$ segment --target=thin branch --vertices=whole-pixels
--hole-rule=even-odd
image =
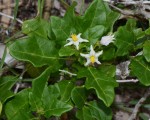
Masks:
[[[115,80],[119,83],[122,83],[133,82],[135,83],[138,82],[138,79],[132,79],[128,80]]]
[[[20,81],[17,83],[16,82],[16,87],[14,91],[14,93],[17,93],[21,85],[24,73],[27,71],[25,70],[23,70],[19,78]]]
[[[109,4],[110,6],[119,12],[124,15],[133,16],[135,15],[130,11],[128,11],[128,12],[121,9],[111,4]]]
[[[133,5],[146,4],[150,4],[150,1],[131,1],[121,2],[119,1],[116,3],[128,5]],[[114,1],[104,0],[105,1],[109,3],[114,3]]]
[[[6,17],[14,20],[15,18],[14,17],[1,12],[0,13],[1,16],[5,16]],[[22,22],[21,20],[17,18],[16,21],[22,24],[23,24],[23,20]]]
[[[70,75],[71,76],[76,76],[78,75],[65,70],[59,70],[59,71]]]
[[[144,95],[138,102],[135,106],[135,107],[131,115],[128,120],[135,120],[140,107],[142,106],[143,102],[145,102],[148,96],[150,96],[150,88],[148,88],[148,89],[145,93]]]

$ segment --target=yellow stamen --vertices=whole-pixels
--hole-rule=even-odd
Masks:
[[[77,35],[76,34],[72,34],[71,37],[74,42],[78,41]]]
[[[92,64],[95,63],[95,56],[91,56],[90,59],[90,60]]]

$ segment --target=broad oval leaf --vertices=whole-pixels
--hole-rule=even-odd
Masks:
[[[60,100],[59,96],[60,98],[61,94],[60,96],[60,90],[58,84],[55,84],[48,87],[47,87],[46,83],[44,88],[43,90],[43,86],[44,84],[40,82],[36,80],[35,82],[37,82],[43,84],[42,86],[40,85],[41,86],[36,86],[35,90],[33,89],[32,91],[34,92],[30,92],[30,98],[29,96],[30,103],[32,110],[32,111],[36,112],[41,115],[43,115],[48,118],[52,116],[62,116],[60,115],[72,109],[72,106],[66,102],[65,103],[66,99]],[[47,79],[49,70],[49,68],[48,67],[47,71],[44,72],[42,76],[41,74],[40,80],[42,80],[47,81],[43,79]],[[69,91],[65,91],[65,90],[69,90],[67,89],[64,90],[64,92],[67,97],[67,100],[68,98],[69,100],[68,96],[69,97],[67,93],[71,92]],[[35,87],[34,85],[33,87]]]
[[[104,34],[105,27],[101,25],[96,25],[96,26],[88,28],[85,32],[83,36],[87,39],[89,40],[90,44],[94,44],[98,41],[101,36],[102,38],[103,32]]]
[[[5,77],[1,77],[0,80],[0,101],[3,103],[9,98],[13,96],[14,94],[11,90],[15,83],[17,82],[18,78],[14,76],[7,76]]]
[[[92,101],[88,103],[87,102],[86,106],[83,107],[82,110],[78,110],[77,113],[77,115],[76,115],[79,120],[111,120],[112,118],[112,114],[111,109],[105,106],[102,102]]]
[[[150,62],[150,40],[148,41],[146,41],[143,48],[143,54],[147,61]]]
[[[84,106],[87,96],[87,89],[86,91],[85,87],[76,87],[72,90],[71,95],[71,97],[73,101],[78,108],[82,108]],[[79,103],[79,101],[80,101],[80,102]]]
[[[110,106],[112,103],[114,99],[114,87],[117,87],[118,84],[117,83],[114,78],[115,77],[112,77],[108,71],[110,71],[109,70],[106,72],[103,71],[103,68],[104,70],[106,66],[101,66],[100,70],[98,69],[97,69],[90,67],[81,69],[79,73],[78,72],[78,77],[81,78],[81,77],[85,77],[87,78],[85,83],[85,87],[88,89],[93,89],[95,90],[98,97],[100,99],[104,102],[106,106]],[[115,70],[114,72],[113,70],[113,76],[114,74]],[[108,72],[108,74],[106,73]]]
[[[64,80],[58,83],[58,85],[60,90],[61,100],[66,102],[70,99],[71,95],[71,92],[74,87],[74,86],[73,82],[72,82],[68,80]]]
[[[50,67],[46,69],[40,76],[33,80],[32,85],[32,94],[36,96],[37,97],[41,98],[43,92],[45,87],[46,84],[47,86],[47,82],[49,78],[51,71],[52,71],[51,67]]]
[[[58,45],[64,46],[67,42],[66,43],[67,38],[69,38],[71,33],[75,33],[75,29],[70,25],[67,25],[67,21],[65,21],[62,19],[58,17],[52,16],[51,19],[51,24],[52,30],[54,33],[56,37],[56,41]]]
[[[144,32],[148,35],[150,35],[150,28],[149,28]]]
[[[47,82],[49,78],[50,74],[52,70],[51,67],[48,67],[39,77],[35,78],[32,82],[32,92],[30,92],[29,97],[29,99],[31,106],[32,111],[41,111],[39,112],[43,111],[41,109],[42,107],[41,98],[43,94],[44,89],[47,84]]]
[[[59,56],[63,57],[64,56],[72,56],[74,53],[75,55],[75,53],[77,50],[69,46],[64,47],[64,45],[59,51]]]
[[[46,21],[44,19],[40,19],[39,17],[36,18],[24,21],[23,24],[22,28],[22,32],[29,35],[33,35],[37,36],[38,35],[39,36],[47,39],[48,37],[48,33],[50,33],[50,24]]]
[[[5,113],[7,117],[8,120],[31,120],[33,116],[32,115],[31,113],[28,98],[29,100],[29,89],[26,89],[22,91],[16,95],[14,99],[13,99],[9,102],[6,104],[5,109]]]
[[[146,86],[150,86],[150,63],[146,62],[146,61],[143,56],[139,56],[134,58],[133,58],[130,65],[131,70],[133,74],[137,77],[140,82]]]
[[[120,27],[117,32],[116,35],[115,45],[116,45],[118,49],[117,50],[116,54],[118,55],[116,56],[121,56],[128,55],[130,51],[134,48],[134,44],[135,38],[133,31],[129,31],[125,28],[127,27]]]
[[[102,60],[107,60],[105,61],[110,60],[111,60],[115,57],[116,49],[114,46],[109,46],[111,47],[107,47],[103,49]]]
[[[10,54],[14,57],[19,60],[26,61],[27,61],[31,62],[34,66],[39,67],[45,65],[53,65],[57,63],[58,65],[57,61],[58,63],[58,56],[57,58],[58,54],[57,49],[55,47],[55,43],[52,41],[48,41],[50,40],[43,39],[32,37],[28,37],[20,40],[15,41],[14,43],[9,46]]]
[[[112,11],[110,9],[107,4],[103,4],[105,3],[101,0],[94,0],[87,10],[86,9],[85,15],[84,15],[81,23],[80,24],[84,30],[85,30],[91,27],[98,25],[104,25],[106,29],[107,30],[111,28],[113,24],[116,20],[118,18],[119,14]]]
[[[68,104],[67,103],[57,99],[57,95],[54,94],[56,93],[52,93],[52,91],[49,90],[48,87],[45,87],[42,98],[42,102],[44,110],[44,115],[48,118],[52,116],[62,116],[60,115],[72,109],[72,106]],[[51,90],[54,88],[55,90],[55,87],[49,86],[53,88]]]

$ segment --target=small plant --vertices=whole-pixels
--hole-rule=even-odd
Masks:
[[[136,27],[136,20],[130,18],[125,25],[120,27],[115,31],[113,30],[114,24],[119,19],[119,13],[112,11],[102,0],[94,0],[85,12],[84,15],[76,15],[74,11],[76,5],[75,1],[68,9],[64,17],[63,18],[52,16],[48,22],[39,17],[40,15],[33,19],[24,21],[22,28],[22,33],[26,34],[26,36],[9,43],[8,47],[11,55],[18,60],[23,61],[28,65],[32,64],[33,72],[35,70],[39,70],[41,74],[31,80],[32,84],[32,88],[26,88],[15,94],[10,90],[18,80],[18,77],[14,76],[7,76],[0,78],[0,89],[1,93],[0,111],[5,114],[8,120],[26,120],[47,118],[51,118],[52,116],[59,117],[70,112],[79,120],[112,120],[112,112],[110,107],[114,100],[115,94],[114,89],[118,86],[118,82],[116,79],[116,66],[119,62],[126,61],[130,61],[129,67],[130,71],[130,78],[137,78],[140,84],[144,85],[146,87],[150,86],[150,40],[146,37],[150,35],[150,27],[146,31]],[[138,55],[139,51],[143,54]],[[24,82],[23,78],[20,82]]]

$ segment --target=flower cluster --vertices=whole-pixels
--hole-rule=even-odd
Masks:
[[[87,59],[87,63],[86,61],[85,66],[87,66],[91,64],[94,65],[94,63],[101,64],[101,63],[98,59],[98,58],[101,54],[102,56],[103,50],[96,53],[94,50],[92,45],[90,46],[90,50],[89,54],[86,54],[80,53],[81,56],[86,58]],[[76,49],[79,50],[79,44],[83,42],[89,42],[88,40],[81,38],[81,33],[77,34],[79,35],[74,34],[70,35],[72,36],[66,40],[70,42],[63,46],[75,45]],[[107,46],[111,43],[115,41],[112,40],[116,39],[114,37],[114,35],[110,34],[112,35],[104,36],[103,36],[100,42],[101,45]]]

